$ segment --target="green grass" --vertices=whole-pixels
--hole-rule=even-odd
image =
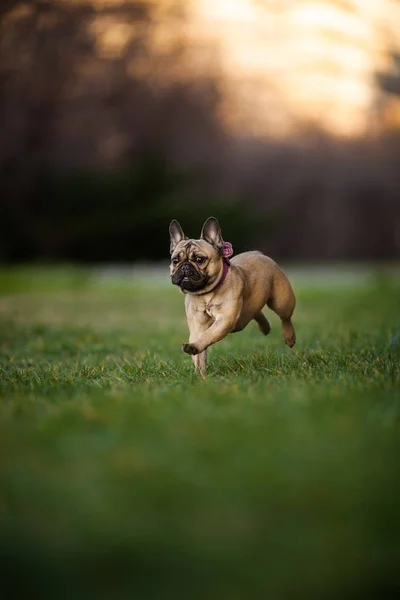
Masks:
[[[71,599],[106,598],[208,599],[237,600],[257,599],[374,597],[378,600],[395,597],[400,585],[399,504],[400,329],[399,282],[392,277],[337,278],[308,279],[306,275],[293,275],[299,303],[294,317],[298,342],[292,351],[281,342],[278,319],[270,313],[273,332],[265,339],[253,324],[240,334],[230,336],[210,350],[209,378],[204,382],[193,375],[191,359],[179,350],[187,338],[182,295],[161,279],[136,279],[121,275],[97,277],[83,270],[19,269],[0,271],[0,547],[4,585],[13,585],[14,597]]]

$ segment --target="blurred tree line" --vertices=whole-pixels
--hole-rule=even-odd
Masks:
[[[394,131],[356,141],[336,140],[321,132],[304,129],[300,141],[256,140],[251,137],[234,138],[225,130],[220,115],[223,81],[215,48],[194,48],[185,36],[186,0],[141,1],[69,0],[2,0],[0,7],[0,260],[7,262],[22,260],[126,261],[168,258],[168,222],[177,217],[190,235],[197,235],[206,216],[218,216],[228,237],[241,249],[256,247],[277,258],[296,260],[333,259],[390,259],[399,255],[400,135]]]

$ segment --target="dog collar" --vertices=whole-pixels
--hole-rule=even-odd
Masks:
[[[219,281],[212,289],[202,293],[196,295],[204,295],[212,292],[218,289],[223,284],[225,280],[229,270],[230,262],[229,258],[233,255],[233,251],[232,244],[228,242],[224,242],[222,247],[223,265],[223,273],[221,278]]]
[[[227,276],[229,270],[230,262],[228,258],[224,256],[223,261],[223,273],[221,278],[213,288],[205,292],[200,293],[196,294],[199,296],[208,294],[215,291],[220,287],[221,287],[225,280]]]

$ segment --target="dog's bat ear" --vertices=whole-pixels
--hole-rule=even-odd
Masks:
[[[217,219],[213,217],[209,217],[205,222],[202,229],[201,234],[201,238],[205,240],[212,245],[218,248],[218,249],[222,249],[224,243],[223,241],[221,229]]]
[[[170,253],[172,253],[179,242],[183,240],[188,238],[184,233],[178,221],[174,219],[171,222],[169,226],[170,240]]]

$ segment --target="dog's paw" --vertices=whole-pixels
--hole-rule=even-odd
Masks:
[[[296,337],[293,333],[293,335],[286,337],[284,337],[284,340],[285,344],[291,348],[295,345],[296,341]]]
[[[186,343],[184,345],[183,343],[182,349],[184,352],[190,355],[195,355],[199,354],[199,352],[197,348],[194,344]]]

